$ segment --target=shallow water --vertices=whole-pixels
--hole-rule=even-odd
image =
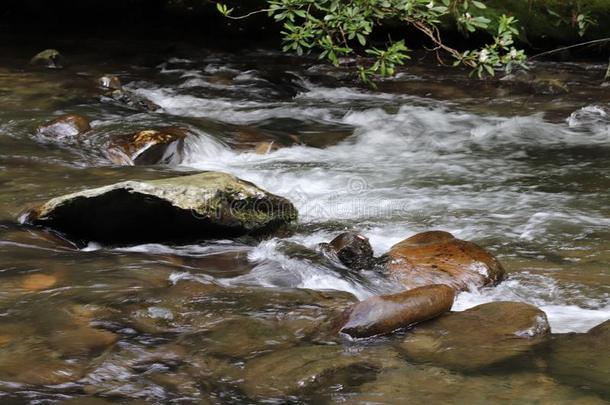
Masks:
[[[132,58],[109,44],[96,44],[112,58],[72,48],[71,65],[63,71],[43,72],[23,69],[25,51],[4,52],[0,69],[0,278],[0,400],[12,403],[41,403],[95,396],[110,401],[191,402],[393,402],[395,398],[462,403],[485,403],[498,398],[505,403],[603,401],[598,391],[564,384],[549,377],[534,354],[521,368],[505,366],[472,374],[397,361],[391,343],[400,336],[355,342],[324,334],[321,325],[331,320],[333,311],[353,299],[401,289],[373,272],[354,277],[315,259],[307,252],[345,229],[358,229],[370,238],[376,254],[383,254],[396,242],[423,230],[441,229],[484,246],[499,257],[510,275],[500,286],[459,296],[453,310],[463,310],[484,302],[507,300],[531,303],[546,311],[553,333],[584,332],[610,317],[610,91],[598,86],[606,66],[587,63],[535,65],[538,76],[561,78],[571,90],[566,94],[536,94],[519,82],[468,80],[466,73],[423,63],[405,68],[396,78],[380,83],[377,91],[357,86],[346,72],[262,49],[229,53],[186,47],[158,55],[154,49]],[[67,192],[128,179],[164,177],[196,169],[226,171],[290,199],[301,212],[296,234],[252,244],[248,241],[216,241],[183,246],[147,245],[113,249],[95,244],[79,250],[50,233],[17,225],[17,217],[28,204]],[[109,136],[160,125],[184,125],[198,136],[187,139],[187,157],[178,165],[149,167],[115,167],[104,160],[100,147]],[[90,142],[43,140],[34,131],[39,123],[66,112],[84,114],[94,119]],[[266,356],[307,359],[312,355],[330,375],[306,369],[302,382],[275,380],[275,389],[266,389],[256,381],[276,378],[257,371]],[[161,106],[157,112],[143,112],[101,99],[94,78],[108,72],[120,75],[127,88]],[[273,140],[281,148],[263,156],[253,152],[256,142]],[[380,359],[390,367],[346,361],[346,356]],[[395,391],[403,380],[422,381]],[[451,395],[462,386],[471,387],[457,397]],[[345,366],[329,367],[341,358]]]

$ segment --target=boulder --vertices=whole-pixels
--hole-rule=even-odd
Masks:
[[[176,127],[166,127],[154,129],[143,130],[136,133],[117,137],[112,140],[105,153],[108,159],[114,163],[120,165],[149,165],[158,164],[179,163],[182,158],[184,146],[184,141],[188,133],[187,129]]]
[[[549,373],[558,380],[564,383],[594,391],[610,400],[610,319],[583,334],[569,334],[556,336],[551,342],[547,361],[549,368]]]
[[[37,131],[38,134],[49,138],[60,140],[64,138],[69,138],[81,135],[85,133],[91,129],[90,122],[86,117],[76,114],[67,114],[56,118],[42,125],[38,126]]]
[[[421,287],[411,290],[395,294],[372,297],[358,303],[348,310],[346,324],[341,328],[341,332],[357,338],[389,333],[397,329],[406,327],[438,316],[450,310],[453,304],[455,293],[453,289],[445,285],[440,284]]]
[[[267,192],[250,183],[228,174],[217,172],[205,172],[199,174],[149,181],[127,181],[103,187],[81,191],[52,199],[22,217],[23,222],[53,229],[79,244],[85,244],[91,241],[120,245],[153,242],[183,242],[203,239],[230,238],[246,235],[265,236],[297,219],[297,212],[293,205],[286,199]]]
[[[408,288],[413,288],[424,285],[439,284],[445,284],[457,290],[468,290],[496,284],[504,278],[504,269],[495,257],[474,243],[458,239],[448,232],[438,231],[428,231],[413,236],[400,242],[392,247],[385,257],[387,270],[392,277],[394,277]]]
[[[339,262],[350,269],[357,270],[370,269],[376,264],[373,255],[373,250],[367,237],[357,232],[345,232],[336,237],[329,243],[323,243],[319,245],[320,248],[325,255],[332,260]]]
[[[411,360],[434,364],[453,369],[464,370],[474,370],[492,365],[522,354],[544,341],[550,330],[546,315],[543,311],[531,305],[517,302],[493,302],[474,307],[465,311],[446,314],[428,322],[417,325],[406,336],[399,346]]]
[[[59,69],[63,68],[62,62],[63,58],[61,54],[57,50],[53,49],[47,49],[37,54],[30,60],[30,64],[32,65],[44,67],[51,69]]]

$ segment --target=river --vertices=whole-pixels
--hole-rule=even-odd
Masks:
[[[289,57],[267,49],[215,51],[186,46],[138,53],[139,44],[87,43],[66,46],[67,68],[58,72],[24,69],[30,51],[7,48],[0,58],[0,337],[0,401],[6,404],[68,402],[96,395],[103,402],[142,400],[160,403],[326,402],[371,403],[364,394],[373,387],[382,391],[390,403],[397,381],[416,379],[409,396],[414,402],[487,404],[496,395],[510,403],[565,403],[602,400],[596,393],[548,380],[543,367],[497,369],[465,374],[425,365],[391,374],[386,386],[375,385],[375,370],[357,366],[341,368],[284,393],[253,388],[251,379],[271,377],[249,373],[247,363],[263,354],[300,349],[361,351],[363,356],[391,356],[392,337],[355,341],[321,342],[310,336],[329,301],[345,299],[347,292],[360,299],[401,289],[372,271],[352,278],[311,258],[306,252],[344,230],[358,230],[369,237],[377,256],[408,236],[430,229],[447,230],[462,239],[472,240],[495,254],[507,270],[508,279],[496,287],[459,295],[453,309],[459,311],[487,302],[512,300],[533,304],[546,312],[553,333],[583,332],[610,318],[610,90],[600,85],[606,65],[591,63],[536,63],[536,76],[565,82],[570,92],[541,89],[523,81],[469,79],[466,72],[424,63],[412,64],[371,90],[352,81],[350,70],[327,67],[314,59]],[[291,200],[301,213],[296,233],[251,244],[243,241],[213,241],[183,246],[151,244],[128,247],[106,247],[93,243],[80,251],[42,231],[20,226],[16,219],[29,204],[73,191],[127,179],[164,177],[202,169],[228,172]],[[183,161],[161,166],[118,167],[106,162],[99,150],[104,139],[140,129],[169,125],[186,127],[197,136],[188,137]],[[35,133],[35,126],[62,113],[79,113],[92,118],[93,135],[86,141],[44,139]],[[161,107],[155,112],[138,111],[100,97],[94,80],[103,73],[118,74],[127,89]],[[253,143],[272,139],[279,148],[266,154],[254,153]],[[458,387],[474,387],[471,393],[454,394]],[[277,320],[289,317],[288,327]]]

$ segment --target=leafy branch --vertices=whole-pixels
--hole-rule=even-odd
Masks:
[[[476,15],[477,10],[486,9],[484,2],[473,0],[352,0],[348,1],[332,0],[267,0],[270,7],[238,17],[230,16],[233,10],[217,2],[218,11],[230,18],[238,19],[265,12],[276,21],[282,23],[283,51],[300,54],[318,51],[320,59],[326,59],[335,66],[345,63],[345,57],[355,54],[368,57],[356,66],[361,80],[370,84],[375,78],[395,75],[396,67],[409,59],[409,50],[404,40],[390,41],[383,47],[372,46],[370,39],[373,29],[389,19],[399,20],[423,33],[433,44],[432,51],[436,52],[439,62],[443,63],[441,53],[447,54],[455,61],[453,65],[464,65],[470,67],[479,76],[486,74],[493,75],[496,69],[510,69],[515,65],[521,65],[525,59],[525,54],[514,47],[513,36],[518,35],[517,20],[503,15],[498,21],[498,30],[491,43],[482,48],[460,52],[444,43],[438,27],[443,17],[453,16],[460,30],[467,34],[489,27],[491,21],[485,17]]]

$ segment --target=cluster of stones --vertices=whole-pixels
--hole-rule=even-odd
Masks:
[[[396,244],[380,257],[375,257],[368,239],[358,232],[346,232],[319,246],[319,253],[350,271],[378,271],[405,288],[402,292],[377,296],[358,302],[350,302],[339,310],[336,318],[326,327],[331,333],[340,332],[353,338],[364,338],[408,330],[396,349],[411,359],[419,362],[439,364],[450,369],[472,370],[500,363],[525,354],[537,345],[549,343],[550,328],[545,312],[531,305],[517,302],[496,302],[480,305],[461,312],[450,312],[457,294],[495,286],[505,278],[505,270],[493,255],[474,243],[458,239],[448,232],[430,231],[414,235]],[[51,229],[80,246],[92,241],[123,245],[151,242],[182,242],[208,239],[271,235],[289,227],[297,218],[297,210],[287,199],[272,194],[250,183],[224,173],[207,172],[198,174],[150,181],[128,181],[57,197],[27,212],[22,218],[25,223]],[[589,353],[608,352],[608,321],[585,334],[570,335],[554,340],[549,353],[549,367],[557,369],[561,378],[581,384],[583,380],[603,390],[607,388],[608,358],[592,357]],[[143,130],[114,138],[106,146],[105,155],[112,162],[123,165],[170,163],[180,159],[189,130],[177,127],[163,127]],[[61,116],[38,128],[39,135],[52,138],[83,137],[92,131],[88,118],[72,114]],[[285,366],[281,352],[253,362],[246,371],[256,374],[269,367],[282,371],[274,377],[280,385],[284,374],[292,375],[293,370]],[[141,102],[123,90],[119,78],[107,76],[100,79],[100,85],[113,99],[135,104]],[[53,68],[61,68],[60,53],[50,50],[37,55],[31,62]],[[34,290],[56,283],[51,279],[29,279],[23,288]],[[593,365],[591,373],[565,373],[572,365],[575,371],[582,362]],[[257,152],[268,153],[277,147],[273,142],[256,146]],[[585,350],[589,345],[598,349],[592,352]],[[102,335],[100,340],[113,340]],[[473,356],[472,347],[479,348]]]

